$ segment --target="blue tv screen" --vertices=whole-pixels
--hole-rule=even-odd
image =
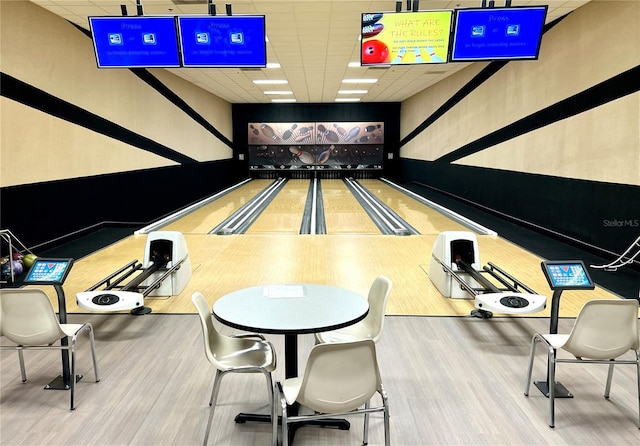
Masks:
[[[236,68],[255,67],[262,68],[266,67],[266,49],[265,16],[178,16],[178,23],[183,67],[223,67]]]
[[[456,10],[451,49],[450,62],[465,62],[489,60],[533,60],[538,58],[547,10],[547,6],[532,6],[526,7],[492,8],[472,8]]]
[[[148,16],[123,16],[121,17],[89,17],[89,21],[98,68],[139,68],[156,67],[163,68],[180,67],[179,48],[175,25],[175,18],[171,16],[160,16],[156,17]]]

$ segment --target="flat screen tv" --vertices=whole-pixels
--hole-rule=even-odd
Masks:
[[[450,62],[464,62],[498,60],[534,60],[538,58],[547,11],[547,6],[532,6],[528,7],[490,8],[471,8],[455,10],[455,18],[451,41]]]
[[[544,274],[552,290],[594,289],[595,286],[590,277],[584,264],[581,260],[570,260],[568,261],[543,261],[541,265]]]
[[[174,16],[113,16],[109,17],[89,17],[89,22],[98,68],[169,68],[180,67],[179,49]]]
[[[449,43],[453,11],[449,10],[439,10],[437,11],[426,11],[395,13],[390,12],[378,13],[362,13],[361,18],[361,28],[362,42],[361,55],[361,66],[389,65],[434,64],[446,63]]]
[[[178,25],[183,67],[264,68],[267,62],[266,49],[265,16],[178,16]]]

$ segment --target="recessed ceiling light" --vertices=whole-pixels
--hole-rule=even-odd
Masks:
[[[277,68],[281,68],[281,65],[278,63],[267,63],[266,68],[271,69]]]
[[[338,94],[364,94],[368,93],[368,90],[338,90]]]
[[[345,83],[370,83],[372,84],[377,82],[379,80],[377,79],[343,79],[342,82]]]
[[[296,99],[292,98],[284,98],[280,99],[272,99],[271,102],[276,103],[291,103],[296,102]]]
[[[360,102],[360,98],[337,98],[336,97],[335,102]]]
[[[289,82],[286,80],[254,80],[253,83],[259,85],[277,85],[286,84]]]
[[[360,62],[356,61],[357,62],[350,62],[348,63],[348,67],[352,68],[357,67],[361,67],[361,66]]]
[[[293,94],[293,92],[291,91],[283,91],[271,90],[269,91],[264,91],[264,94],[269,95],[286,95]]]

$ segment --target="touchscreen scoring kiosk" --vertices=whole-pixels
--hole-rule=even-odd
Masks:
[[[37,258],[28,272],[23,284],[28,285],[52,285],[56,292],[58,300],[58,311],[60,323],[67,324],[66,302],[64,292],[62,286],[68,275],[73,265],[73,259],[41,258]],[[62,374],[48,384],[44,389],[66,390],[70,389],[70,381],[69,354],[68,350],[62,350]],[[64,336],[61,340],[61,345],[65,346],[68,345],[68,339]],[[75,378],[78,382],[83,376],[79,375]]]
[[[568,260],[564,261],[543,261],[541,265],[544,275],[547,280],[550,287],[553,291],[549,333],[557,335],[558,329],[559,304],[561,295],[564,290],[593,290],[595,286],[588,273],[584,262],[580,260]],[[555,396],[558,398],[570,398],[573,396],[561,383],[555,382]],[[549,397],[549,380],[547,374],[547,381],[535,381],[534,384],[545,396]]]

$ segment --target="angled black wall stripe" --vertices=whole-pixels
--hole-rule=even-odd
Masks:
[[[508,63],[508,61],[495,61],[490,63],[457,92],[417,127],[398,143],[400,148],[413,139],[437,120],[477,88],[490,78]],[[543,32],[544,34],[565,18],[569,13],[545,25]]]
[[[541,110],[493,132],[443,156],[435,160],[435,162],[449,163],[478,152],[495,145],[545,126],[600,106],[606,103],[636,92],[640,90],[640,65],[631,69]]]
[[[195,121],[202,126],[230,148],[233,148],[233,143],[220,132],[176,94],[145,69],[131,69],[131,71],[175,105]],[[89,38],[92,38],[91,32],[82,28],[75,24],[70,22],[74,26]]]
[[[0,93],[3,96],[61,119],[68,121],[96,132],[171,160],[181,164],[197,163],[196,160],[114,123],[86,110],[54,96],[46,92],[17,79],[1,71],[0,76],[0,82],[2,86]]]

